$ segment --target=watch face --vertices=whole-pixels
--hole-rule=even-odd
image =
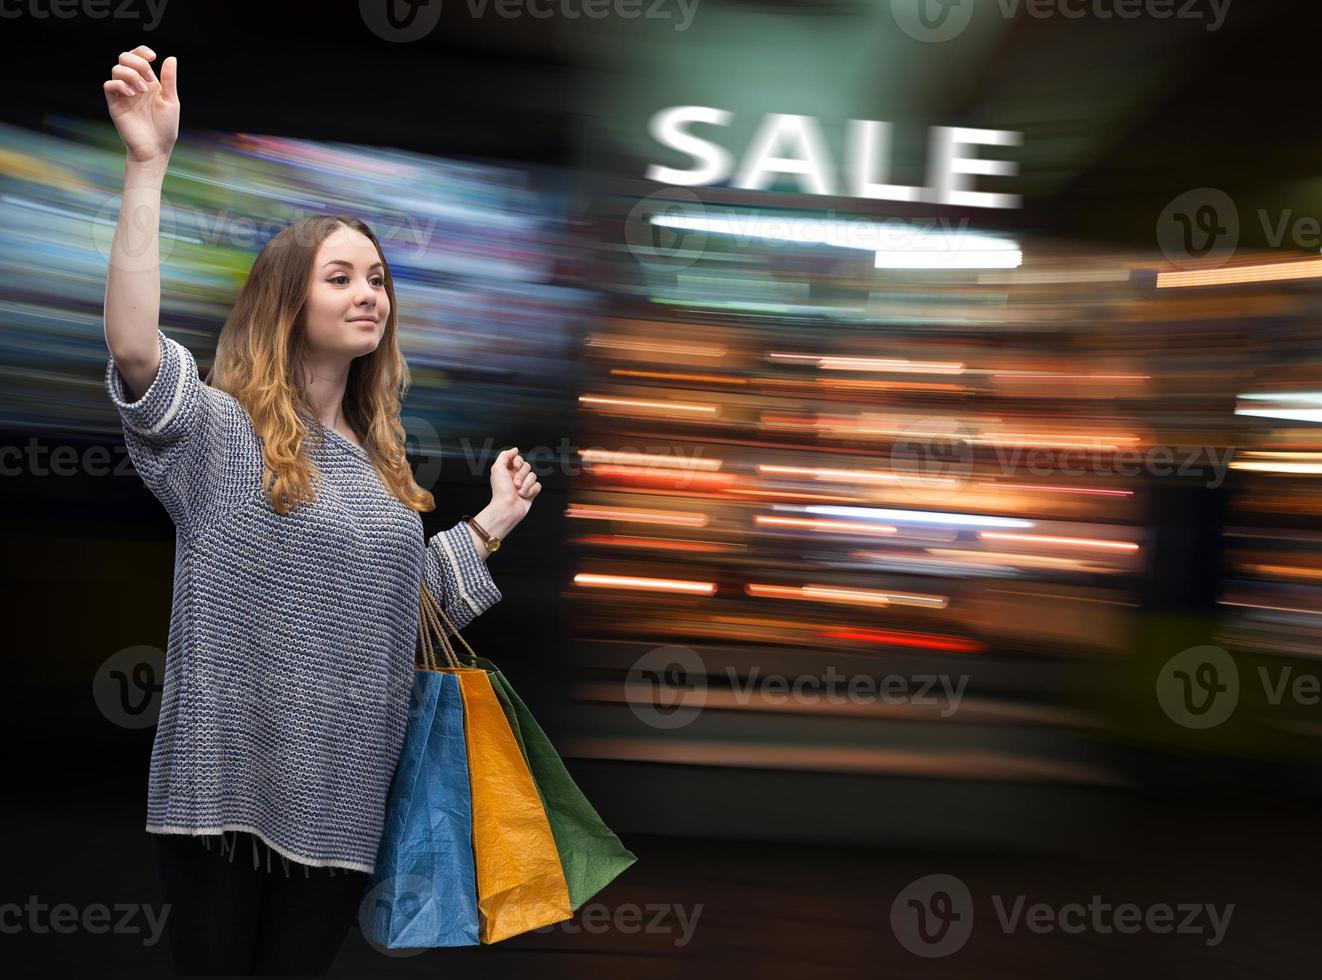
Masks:
[[[493,552],[499,549],[500,541],[498,538],[491,538],[486,543],[489,550]]]

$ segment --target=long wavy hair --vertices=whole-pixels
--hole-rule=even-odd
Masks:
[[[205,383],[231,394],[247,411],[264,447],[263,489],[274,510],[287,515],[298,503],[315,501],[320,475],[305,449],[305,439],[314,428],[320,441],[326,438],[324,426],[310,404],[302,387],[302,367],[308,348],[305,315],[314,262],[320,243],[341,225],[356,230],[372,241],[382,261],[390,309],[382,339],[375,351],[351,361],[343,405],[345,417],[387,488],[407,507],[423,513],[435,508],[433,495],[415,482],[405,452],[405,434],[400,418],[400,405],[410,385],[410,373],[397,345],[398,310],[391,271],[376,236],[364,222],[350,216],[330,215],[305,218],[281,230],[262,249],[218,338],[216,356]]]

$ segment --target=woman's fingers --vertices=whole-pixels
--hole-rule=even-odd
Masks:
[[[116,79],[109,79],[103,83],[103,89],[108,95],[112,94],[131,98],[138,93],[126,82]]]
[[[119,67],[126,67],[135,71],[142,79],[144,83],[143,92],[151,84],[157,81],[156,77],[147,59],[140,54],[132,52],[124,52],[119,55]]]
[[[113,79],[121,81],[130,92],[135,95],[149,91],[150,87],[139,72],[131,67],[122,64],[112,67],[111,74]]]

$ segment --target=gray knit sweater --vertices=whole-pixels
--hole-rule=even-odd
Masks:
[[[279,854],[308,866],[374,870],[388,791],[402,749],[413,678],[420,576],[460,629],[502,598],[462,521],[425,541],[420,517],[386,490],[364,451],[329,427],[325,440],[309,439],[308,451],[322,479],[318,499],[281,516],[271,507],[261,487],[263,448],[246,411],[231,395],[202,383],[192,353],[158,330],[162,365],[149,389],[133,403],[112,356],[106,368],[106,388],[121,417],[128,451],[144,483],[165,507],[177,530],[172,602],[161,706],[150,767],[146,831],[199,835],[238,830],[254,833]]]

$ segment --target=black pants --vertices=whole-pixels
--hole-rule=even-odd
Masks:
[[[177,975],[326,975],[349,929],[356,923],[360,901],[366,895],[369,874],[338,868],[332,877],[325,868],[312,869],[306,878],[301,865],[290,862],[291,873],[266,870],[266,845],[256,840],[261,866],[254,868],[252,834],[237,832],[210,838],[209,850],[195,835],[153,833],[159,875],[168,909],[165,926]]]

